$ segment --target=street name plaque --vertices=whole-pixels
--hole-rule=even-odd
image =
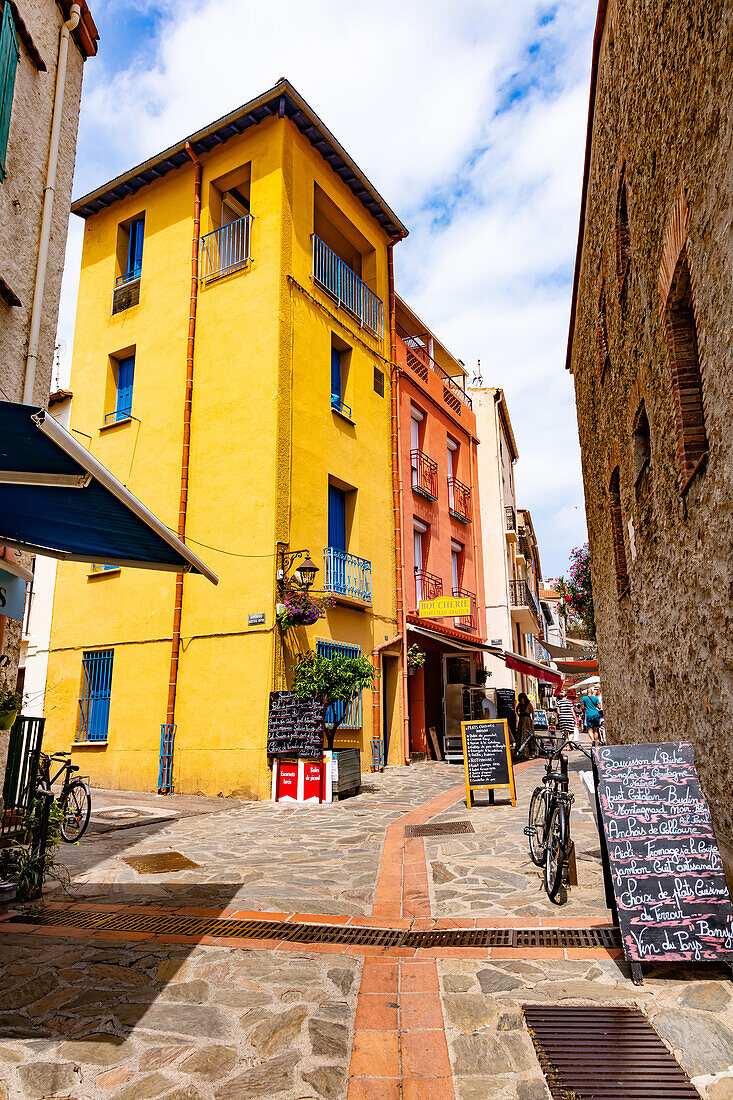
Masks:
[[[676,961],[721,961],[729,963],[733,960],[733,911],[710,813],[696,772],[694,746],[687,741],[655,744],[600,746],[593,750],[597,779],[597,795],[602,828],[601,839],[608,904],[617,914],[625,955],[632,965],[632,977],[641,982],[641,962]]]
[[[497,789],[509,788],[512,805],[516,805],[516,799],[508,727],[505,719],[488,719],[461,723],[467,807],[472,805],[472,790],[490,790],[490,798],[493,803],[493,791]]]
[[[325,703],[315,697],[300,700],[291,691],[270,692],[269,705],[267,743],[267,754],[273,756],[296,756],[321,759],[323,749]]]

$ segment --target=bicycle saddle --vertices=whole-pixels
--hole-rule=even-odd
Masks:
[[[568,777],[561,772],[554,772],[554,771],[547,774],[546,779],[557,782],[566,782]]]

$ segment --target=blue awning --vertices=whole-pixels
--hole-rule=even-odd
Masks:
[[[217,576],[44,409],[0,401],[0,544],[61,559],[111,565],[198,573],[218,584]]]

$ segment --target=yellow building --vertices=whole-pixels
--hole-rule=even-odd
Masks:
[[[175,723],[172,783],[177,791],[269,798],[271,777],[265,745],[269,691],[287,686],[295,653],[318,645],[329,654],[335,642],[367,656],[397,634],[391,444],[388,245],[407,231],[297,91],[283,79],[269,92],[79,200],[72,209],[86,220],[72,372],[73,428],[90,438],[91,451],[175,531],[181,529],[179,502],[185,500],[185,538],[219,573],[218,588],[195,576],[182,581],[178,667],[171,661],[176,649],[176,579],[162,573],[61,564],[55,594],[46,701],[48,746],[73,749],[74,759],[98,786],[153,790],[158,787],[162,724]],[[383,674],[378,693],[366,692],[335,741],[337,746],[357,745],[368,762],[374,708],[394,761],[402,759],[398,645],[376,654]],[[284,637],[277,623],[279,549],[308,552],[319,568],[314,589],[332,592],[336,602],[314,626],[291,628]],[[182,478],[188,384],[191,380],[189,470]]]

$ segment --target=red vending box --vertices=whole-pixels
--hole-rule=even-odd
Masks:
[[[279,760],[278,765],[278,770],[276,798],[278,801],[284,799],[297,800],[298,776],[298,761]]]
[[[323,773],[324,765],[322,760],[304,760],[304,773],[303,796],[303,801],[316,801],[321,802],[323,799]]]

